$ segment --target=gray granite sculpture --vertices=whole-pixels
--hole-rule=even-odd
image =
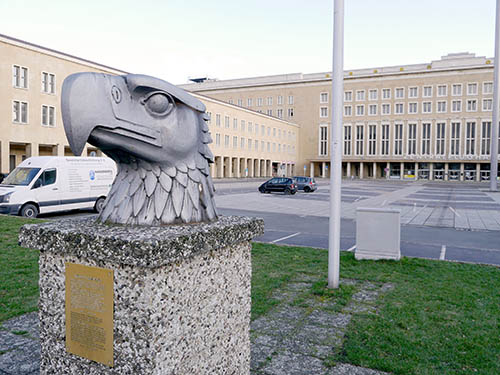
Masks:
[[[213,156],[208,146],[212,141],[207,124],[204,104],[183,90],[165,81],[149,76],[132,74],[121,76],[96,73],[77,73],[69,76],[64,80],[62,91],[62,114],[65,131],[74,155],[80,155],[87,142],[97,147],[117,162],[118,172],[99,218],[103,222],[144,225],[156,225],[178,223],[190,223],[217,220],[217,214],[214,199],[214,189],[209,172],[209,162],[213,162]]]

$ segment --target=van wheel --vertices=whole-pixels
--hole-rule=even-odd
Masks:
[[[35,218],[37,217],[39,213],[38,209],[35,205],[31,204],[27,204],[23,206],[20,212],[20,215],[24,217],[31,218]]]
[[[101,213],[104,207],[105,198],[101,197],[97,199],[95,204],[94,207],[94,211],[97,213]]]
[[[305,187],[304,188],[304,192],[308,193],[312,190],[307,186]]]

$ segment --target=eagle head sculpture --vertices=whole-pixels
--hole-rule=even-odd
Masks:
[[[203,103],[183,90],[165,81],[150,76],[130,74],[122,76],[97,73],[76,73],[67,77],[63,83],[61,104],[64,127],[71,149],[75,155],[80,155],[87,142],[99,148],[117,163],[118,172],[99,217],[102,222],[141,225],[155,225],[179,223],[190,223],[217,220],[217,214],[214,199],[214,188],[209,172],[209,162],[213,162],[213,156],[208,146],[212,141],[206,121],[205,107]]]

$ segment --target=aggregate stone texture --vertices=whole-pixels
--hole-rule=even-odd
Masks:
[[[89,220],[73,220],[50,225],[25,225],[20,236],[22,245],[40,249],[40,297],[39,306],[41,351],[40,374],[194,374],[248,374],[250,367],[250,344],[249,333],[251,300],[250,291],[251,272],[250,239],[263,231],[263,220],[233,217],[226,217],[215,223],[196,225],[133,228],[101,225]],[[113,368],[67,353],[65,345],[65,262],[106,268],[114,270],[114,364]]]
[[[229,216],[224,216],[213,222],[193,224],[153,226],[130,226],[101,223],[90,217],[63,220],[44,223],[23,225],[20,232],[19,241],[21,246],[62,255],[72,255],[82,258],[137,267],[152,268],[163,266],[194,256],[249,241],[255,237],[264,234],[264,219],[247,217]]]

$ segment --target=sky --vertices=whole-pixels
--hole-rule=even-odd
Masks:
[[[331,71],[332,61],[333,23],[333,0],[204,0],[88,0],[84,1],[66,0],[0,0],[0,33],[90,60],[128,72],[152,75],[176,84],[186,83],[189,78],[204,77],[226,79],[301,72],[306,73]],[[429,62],[449,53],[470,52],[480,56],[492,57],[494,53],[495,0],[345,0],[344,66],[346,70]]]

